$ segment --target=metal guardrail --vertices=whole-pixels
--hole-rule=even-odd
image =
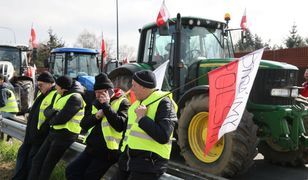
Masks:
[[[15,138],[21,141],[25,140],[24,139],[26,129],[26,125],[20,122],[1,117],[1,114],[0,116],[0,132],[2,132]],[[68,162],[75,158],[75,157],[85,149],[85,145],[81,143],[75,142],[70,146],[70,148],[65,154],[63,159]],[[184,180],[181,178],[177,177],[170,174],[165,173],[160,179],[163,180]],[[110,179],[110,175],[112,175],[112,172],[115,172],[115,166],[112,166],[108,171],[104,177],[105,180]]]

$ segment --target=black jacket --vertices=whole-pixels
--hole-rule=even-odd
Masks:
[[[104,140],[101,124],[102,119],[96,119],[95,115],[87,114],[83,119],[80,124],[84,131],[88,131],[89,129],[93,127],[92,131],[88,136],[86,142],[87,145],[85,151],[97,157],[102,158],[108,160],[112,160],[117,157],[117,150],[110,150],[108,149]],[[102,109],[109,123],[116,131],[121,132],[124,130],[125,125],[127,121],[127,111],[130,105],[127,99],[124,99],[121,103],[117,112],[112,109],[109,103],[105,103],[101,104],[98,100],[94,100],[93,104],[96,108],[98,110]],[[111,102],[117,99],[117,97],[111,99]]]
[[[24,142],[26,143],[37,144],[42,144],[44,140],[47,136],[49,131],[49,127],[48,118],[47,118],[38,131],[37,126],[39,114],[40,106],[43,100],[51,91],[55,89],[53,86],[46,94],[40,94],[36,99],[30,110],[27,123],[26,129],[26,133]],[[53,100],[54,100],[56,95],[55,93]],[[50,106],[52,106],[53,103],[52,102]]]
[[[8,90],[8,89],[12,91],[13,93],[14,91],[14,89],[12,90],[11,86],[8,84],[4,82],[3,85],[0,85],[0,108],[4,107],[6,105],[8,98],[12,97],[11,96],[11,94]]]
[[[77,138],[78,134],[73,133],[66,129],[64,129],[56,130],[52,128],[53,125],[59,125],[67,123],[79,110],[83,108],[83,99],[79,97],[82,97],[77,95],[72,95],[67,101],[63,108],[63,109],[58,112],[54,111],[54,109],[52,109],[52,107],[45,110],[44,113],[47,118],[50,118],[49,124],[51,125],[51,128],[49,135],[52,137],[59,139],[67,139],[72,140]],[[74,81],[72,88],[68,91],[65,92],[60,98],[64,97],[72,93],[78,93],[82,95],[84,91],[84,89],[78,81]]]
[[[168,97],[164,97],[160,102],[156,113],[155,120],[151,120],[150,118],[146,116],[140,119],[139,123],[139,127],[143,130],[156,141],[161,144],[164,144],[168,142],[171,135],[174,129],[175,123],[177,120],[175,109],[171,101]],[[168,160],[163,158],[157,154],[149,151],[139,150],[135,150],[131,149],[126,146],[124,153],[122,153],[119,159],[119,166],[121,170],[127,171],[131,171],[157,173],[162,173],[166,171],[167,167]]]

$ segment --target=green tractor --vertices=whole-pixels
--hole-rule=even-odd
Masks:
[[[298,96],[297,78],[298,74],[298,67],[284,63],[262,60],[243,116],[237,130],[226,134],[217,142],[208,155],[204,156],[205,143],[209,113],[209,99],[208,72],[234,60],[231,33],[227,23],[193,17],[181,17],[179,13],[176,18],[169,20],[169,27],[158,27],[153,23],[143,27],[140,31],[141,35],[140,39],[137,63],[126,64],[115,69],[108,74],[116,86],[126,91],[130,89],[132,76],[134,72],[144,69],[149,69],[153,70],[169,59],[169,64],[167,68],[162,90],[172,91],[175,99],[179,106],[177,126],[175,136],[176,141],[172,149],[179,149],[180,153],[175,154],[183,156],[186,164],[200,172],[205,172],[226,177],[231,177],[244,172],[253,164],[253,160],[258,151],[263,154],[265,159],[271,162],[281,164],[302,165],[308,162],[308,120],[303,118],[303,113],[307,113],[303,106],[297,103],[294,98]]]

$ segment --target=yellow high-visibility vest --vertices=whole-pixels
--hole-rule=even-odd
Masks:
[[[102,131],[104,136],[104,139],[109,150],[115,150],[119,149],[119,145],[122,138],[122,132],[119,132],[114,129],[108,122],[107,118],[104,116],[101,122]],[[121,97],[111,102],[111,106],[114,111],[117,112],[119,109],[121,103],[125,98],[123,97]],[[98,110],[94,107],[96,106],[92,106],[92,114],[96,114]],[[84,141],[85,142],[88,136],[91,132],[93,128],[93,126],[88,132]]]
[[[53,125],[52,128],[57,130],[62,129],[66,129],[74,133],[79,134],[81,130],[80,123],[81,119],[84,117],[85,105],[86,105],[83,99],[79,93],[72,93],[65,96],[59,98],[57,99],[56,97],[56,101],[53,106],[54,109],[59,111],[62,110],[65,105],[70,97],[73,95],[78,95],[82,99],[82,103],[83,103],[82,107],[69,121],[64,124],[58,125]],[[57,97],[59,97],[58,95]]]
[[[7,89],[6,90],[11,94],[11,98],[10,96],[7,100],[7,102],[4,107],[0,108],[0,112],[15,113],[19,112],[19,110],[17,102],[15,95],[11,90]]]
[[[156,141],[140,128],[137,122],[136,123],[137,116],[134,110],[139,107],[141,101],[136,101],[128,110],[128,119],[127,130],[126,130],[123,142],[121,149],[122,153],[127,145],[130,149],[143,150],[153,152],[157,154],[166,159],[170,158],[171,149],[172,145],[172,133],[169,138],[169,142],[165,144],[161,144]],[[142,101],[141,105],[148,105],[146,114],[150,119],[154,121],[159,103],[163,98],[164,96],[168,96],[173,104],[175,111],[177,111],[177,107],[176,103],[172,100],[172,95],[170,92],[154,91],[149,97]]]
[[[39,112],[38,120],[37,129],[40,129],[41,125],[45,122],[46,118],[44,114],[44,110],[49,106],[51,105],[53,97],[55,96],[57,92],[56,90],[53,90],[49,92],[47,96],[43,99],[40,105]]]

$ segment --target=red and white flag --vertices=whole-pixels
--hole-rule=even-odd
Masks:
[[[246,10],[245,8],[244,13],[241,20],[240,26],[243,31],[245,31],[247,28],[247,21],[246,14]]]
[[[101,52],[102,58],[106,58],[107,54],[106,51],[106,47],[103,35],[103,34],[102,32],[102,37],[101,48]]]
[[[38,45],[36,37],[36,32],[34,28],[33,27],[32,25],[31,30],[31,38],[30,39],[32,48],[37,48]]]
[[[249,54],[245,56],[235,60],[227,64],[208,73],[210,90],[209,93],[209,116],[207,136],[206,140],[205,155],[209,153],[211,149],[222,136],[226,133],[236,130],[239,124],[245,109],[246,105],[255,77],[257,73],[262,55],[264,49],[260,49]]]
[[[170,15],[168,10],[165,4],[165,1],[163,1],[159,12],[157,18],[156,22],[158,27],[159,27],[166,24],[168,19],[169,19]]]
[[[127,57],[123,60],[122,64],[126,64],[130,63],[130,62]]]

